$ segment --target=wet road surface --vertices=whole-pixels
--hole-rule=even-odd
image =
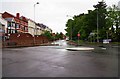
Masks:
[[[60,44],[60,46],[39,46],[33,47],[15,48],[4,48],[3,51],[3,73],[3,77],[118,77],[118,56],[119,46],[108,47],[105,49],[101,49],[100,47],[96,47],[94,51],[69,51],[64,48],[71,47],[73,47],[68,45],[67,46],[66,41],[61,40],[63,41],[55,42]]]

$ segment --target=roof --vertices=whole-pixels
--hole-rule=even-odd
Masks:
[[[5,15],[6,13],[8,18],[8,16],[11,17],[15,17],[15,16],[7,12],[5,12],[2,14],[4,19],[5,17],[6,19],[6,15]]]
[[[28,22],[28,18],[27,18],[24,16],[19,17],[22,18],[20,19],[26,22]]]
[[[28,20],[29,20],[35,23],[35,21],[33,21],[33,20],[29,18]]]

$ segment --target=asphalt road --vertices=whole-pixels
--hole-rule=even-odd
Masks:
[[[64,49],[72,46],[67,45],[66,42],[66,41],[61,40],[63,41],[55,42],[61,45],[59,46],[39,46],[33,47],[15,48],[4,48],[3,51],[2,55],[3,63],[3,77],[118,77],[118,56],[119,46],[115,46],[107,47],[106,49],[102,49],[102,47],[95,47],[95,50],[93,51],[71,51]]]

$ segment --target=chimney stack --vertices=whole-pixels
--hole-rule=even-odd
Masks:
[[[20,18],[20,13],[16,13],[16,17],[19,18]]]

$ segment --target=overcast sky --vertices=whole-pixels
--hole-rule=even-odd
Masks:
[[[20,15],[24,16],[33,20],[34,20],[34,7],[33,5],[37,2],[41,3],[35,6],[35,21],[39,23],[42,23],[46,25],[52,29],[54,33],[55,32],[61,32],[65,33],[64,29],[66,28],[65,25],[68,19],[72,18],[70,17],[66,17],[66,15],[75,16],[73,15],[78,15],[82,13],[87,13],[87,10],[94,10],[93,5],[95,5],[99,2],[97,1],[102,1],[100,0],[0,0],[0,12],[4,12],[6,11],[14,15],[16,15],[16,13],[20,13]],[[108,6],[112,6],[110,5],[114,4],[118,5],[118,3],[120,0],[105,0],[105,1]]]

